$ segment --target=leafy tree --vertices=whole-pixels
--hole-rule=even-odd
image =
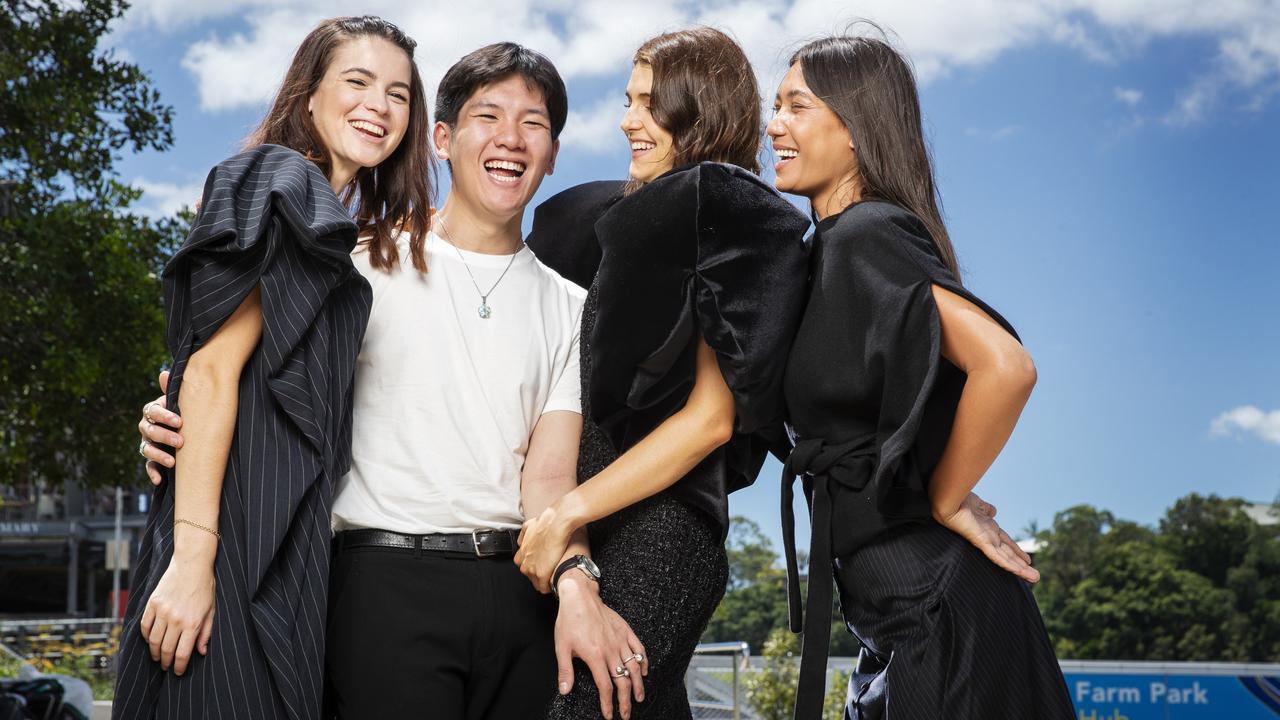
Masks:
[[[1280,658],[1280,525],[1259,525],[1243,512],[1244,501],[1192,494],[1175,502],[1154,531],[1088,506],[1076,506],[1056,515],[1053,527],[1037,536],[1046,544],[1035,559],[1043,578],[1034,590],[1059,656],[1070,659],[1122,659],[1274,662]]]
[[[143,401],[155,394],[152,376],[165,357],[158,271],[186,232],[184,218],[155,222],[126,211],[141,193],[118,182],[115,167],[122,151],[163,150],[172,145],[171,112],[141,69],[98,49],[99,40],[128,6],[121,0],[86,0],[72,5],[55,0],[0,0],[0,195],[0,381],[0,485],[75,480],[88,485],[110,485],[140,479],[133,422]]]
[[[772,631],[763,646],[763,665],[757,672],[748,676],[744,683],[747,701],[760,720],[791,720],[799,677],[799,637],[782,627]],[[823,716],[824,720],[842,720],[849,673],[837,671],[833,673],[832,681],[825,696]]]
[[[742,516],[734,516],[731,520],[727,549],[729,564],[729,580],[726,595],[714,613],[704,637],[709,641],[746,641],[755,653],[763,648],[771,632],[787,626],[787,598],[785,571],[778,567],[779,558],[770,541],[755,522]]]
[[[1255,524],[1244,512],[1244,502],[1238,498],[1224,499],[1212,494],[1206,497],[1193,493],[1175,502],[1160,523],[1161,542],[1179,559],[1182,567],[1207,577],[1217,586],[1225,585],[1228,570],[1239,565],[1248,551]]]

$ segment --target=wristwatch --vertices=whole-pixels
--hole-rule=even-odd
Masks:
[[[592,580],[598,582],[601,575],[600,569],[590,558],[584,555],[579,554],[571,557],[562,562],[554,571],[551,584],[554,593],[558,596],[558,583],[564,573],[575,568],[579,569]]]

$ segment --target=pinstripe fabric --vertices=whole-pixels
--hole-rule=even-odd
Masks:
[[[838,561],[835,572],[842,612],[850,631],[862,641],[863,649],[847,690],[846,717],[856,720],[937,720],[990,718],[1068,720],[1076,715],[1028,584],[992,563],[965,540],[934,522],[897,527],[871,544]]]
[[[350,464],[351,381],[371,302],[369,286],[353,267],[348,255],[355,242],[355,226],[317,167],[292,150],[266,144],[225,161],[210,172],[196,226],[164,272],[169,347],[175,358],[167,402],[175,409],[188,357],[207,341],[256,284],[262,286],[263,338],[243,371],[239,389],[239,411],[220,501],[219,527],[222,537],[215,565],[216,591],[215,621],[208,657],[194,656],[183,678],[161,672],[138,629],[144,607],[173,554],[173,475],[156,490],[141,547],[122,638],[113,718],[316,718],[320,713],[329,556],[329,510],[333,483]]]

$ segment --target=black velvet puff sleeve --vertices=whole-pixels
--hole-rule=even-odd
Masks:
[[[752,483],[767,449],[758,432],[780,424],[783,412],[780,381],[806,289],[807,258],[803,237],[810,221],[758,177],[734,165],[704,163],[674,170],[617,202],[595,225],[602,252],[597,282],[599,309],[592,341],[593,369],[590,396],[595,417],[621,452],[635,444],[684,404],[695,382],[696,338],[701,336],[716,353],[720,368],[735,400],[736,432],[725,453],[730,467],[721,494]]]
[[[590,288],[600,262],[601,252],[595,231],[595,223],[622,195],[624,185],[623,181],[595,181],[572,187],[557,194],[538,205],[534,213],[531,231],[525,242],[540,261],[568,280],[584,288]]]

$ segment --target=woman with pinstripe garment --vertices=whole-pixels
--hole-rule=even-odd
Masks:
[[[211,171],[193,231],[164,272],[169,345],[175,359],[167,396],[169,409],[184,411],[183,444],[174,460],[144,440],[140,452],[166,466],[169,480],[157,489],[138,561],[122,639],[113,717],[154,717],[311,718],[320,716],[329,542],[329,507],[334,479],[350,464],[351,376],[370,308],[370,289],[349,258],[358,233],[367,237],[375,266],[399,262],[393,235],[400,225],[412,234],[413,264],[423,270],[422,247],[430,204],[428,128],[424,89],[412,58],[415,42],[392,24],[370,16],[326,20],[302,41],[268,115],[247,143],[249,149]],[[345,205],[359,194],[356,222]]]
[[[854,720],[906,720],[1012,718],[1065,720],[1075,713],[1028,583],[1039,579],[1028,558],[995,521],[995,509],[972,491],[1007,441],[1036,380],[1035,369],[1009,323],[961,285],[923,137],[915,83],[906,61],[884,42],[862,37],[831,37],[808,43],[796,53],[778,90],[768,130],[776,156],[777,189],[809,198],[817,224],[811,252],[810,294],[785,374],[784,389],[795,446],[785,466],[782,499],[792,630],[805,630],[796,712],[798,720],[817,720],[822,713],[834,574],[844,620],[863,648],[848,687],[845,716]],[[791,507],[793,481],[802,474],[813,522],[807,606],[802,623]]]

